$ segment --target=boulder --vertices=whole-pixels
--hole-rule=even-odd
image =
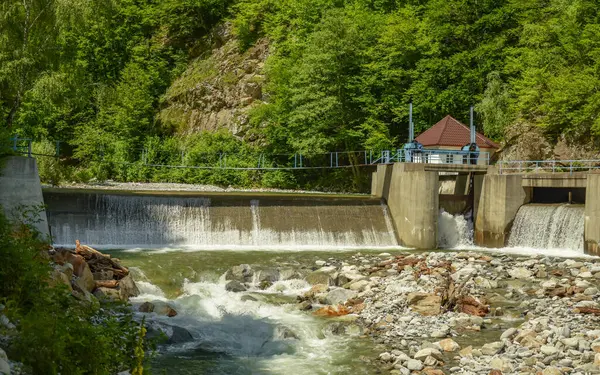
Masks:
[[[350,289],[354,291],[363,291],[368,287],[369,283],[369,281],[365,280],[357,280],[359,281],[352,282],[349,286]]]
[[[273,283],[279,280],[280,278],[280,273],[278,270],[274,269],[267,269],[263,270],[259,270],[257,277],[259,283],[266,282]]]
[[[226,274],[225,277],[226,280],[234,280],[240,282],[248,282],[252,281],[252,279],[254,272],[251,267],[247,263],[232,267]]]
[[[505,345],[504,342],[498,341],[499,342],[494,342],[483,345],[481,349],[481,353],[484,355],[491,355],[489,356],[495,355],[501,352]]]
[[[177,311],[169,304],[163,301],[158,300],[151,302],[145,302],[139,307],[138,311],[146,313],[155,313],[158,315],[173,317],[177,315]]]
[[[442,301],[440,296],[434,294],[422,293],[409,293],[408,298],[408,303],[412,310],[422,315],[428,316],[440,314],[441,304]]]
[[[441,360],[443,359],[442,354],[440,351],[434,348],[425,348],[420,350],[414,355],[414,359],[421,360],[421,361],[426,359],[426,358],[430,356],[436,359],[437,360]]]
[[[119,290],[110,288],[102,287],[98,287],[94,292],[94,296],[100,300],[110,300],[114,301],[122,299]]]
[[[279,270],[279,279],[282,280],[301,279],[301,276],[299,272],[292,268],[285,268],[287,269],[283,269]]]
[[[329,291],[325,297],[326,303],[331,305],[344,304],[348,300],[356,297],[358,292],[341,288],[336,288]]]
[[[10,365],[9,365],[8,361],[2,358],[0,358],[0,374],[6,375],[10,375],[11,373]]]
[[[80,268],[80,272],[76,273],[77,278],[75,279],[74,284],[77,284],[80,288],[85,290],[91,293],[96,287],[93,275],[87,263],[84,263]]]
[[[56,269],[54,270],[53,270],[51,275],[49,285],[53,287],[57,286],[58,285],[65,285],[69,291],[72,291],[71,279],[64,273],[57,269]]]
[[[439,345],[442,350],[446,352],[453,352],[460,349],[460,345],[450,338],[448,338],[438,342]]]
[[[225,289],[228,291],[233,292],[242,292],[247,290],[247,288],[237,280],[231,280],[225,285]]]
[[[407,368],[412,371],[418,371],[422,370],[424,366],[423,365],[422,361],[415,359],[411,359],[406,362],[406,368]]]
[[[320,271],[316,271],[309,273],[305,278],[308,283],[312,285],[322,284],[327,285],[333,285],[333,281],[331,277],[328,273]]]
[[[164,342],[158,342],[172,345],[173,344],[178,344],[193,341],[193,337],[190,332],[185,329],[185,328],[156,321],[147,322],[147,332],[146,337],[149,339],[165,338],[167,340]]]
[[[512,278],[519,279],[528,279],[532,277],[533,276],[533,272],[525,268],[521,267],[517,267],[508,271],[508,273]]]
[[[131,297],[139,296],[140,292],[130,275],[128,275],[119,280],[118,287],[121,300],[126,301]]]

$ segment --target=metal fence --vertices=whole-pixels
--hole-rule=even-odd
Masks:
[[[371,164],[385,164],[397,162],[417,163],[440,164],[452,164],[456,165],[465,164],[490,165],[490,154],[487,152],[480,152],[474,153],[469,151],[455,150],[429,149],[415,150],[397,149],[392,151],[388,150],[383,151],[373,160]]]
[[[500,174],[511,174],[534,173],[568,173],[572,174],[576,172],[580,172],[600,169],[600,160],[545,160],[541,161],[500,161],[496,164]]]

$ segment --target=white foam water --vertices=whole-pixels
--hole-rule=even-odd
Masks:
[[[178,316],[171,318],[151,316],[151,318],[182,327],[191,333],[194,339],[190,342],[163,348],[163,355],[176,355],[180,366],[193,366],[193,353],[199,350],[226,355],[216,360],[224,362],[211,369],[211,373],[225,374],[230,373],[283,374],[353,373],[353,368],[348,358],[351,354],[347,348],[353,337],[333,334],[325,328],[323,320],[297,310],[293,303],[277,305],[265,302],[259,298],[255,300],[241,298],[245,293],[226,292],[223,276],[218,282],[193,282],[185,280],[182,290],[183,294],[170,302],[178,312]],[[265,291],[253,290],[254,295],[261,293],[268,295],[284,294],[290,296],[300,294],[309,289],[310,285],[305,280],[288,280],[275,283]],[[134,303],[156,300],[164,300],[164,293],[156,286],[142,284],[140,288],[144,294],[133,299]],[[159,293],[155,295],[145,293],[152,290]],[[227,362],[235,359],[235,367]],[[189,371],[197,368],[187,367]]]
[[[438,218],[438,230],[437,243],[439,248],[449,249],[456,248],[465,248],[473,246],[473,224],[471,218],[464,215],[453,215],[441,209]]]
[[[509,247],[523,248],[552,249],[563,249],[582,253],[584,248],[584,207],[579,205],[552,205],[530,204],[522,206],[519,210],[513,223],[508,242]]]
[[[349,200],[343,204],[334,200],[265,200],[240,198],[235,200],[213,202],[212,198],[187,197],[97,195],[90,194],[79,198],[74,207],[59,205],[48,211],[55,244],[71,246],[78,240],[88,245],[100,248],[157,248],[168,247],[206,249],[238,248],[249,249],[316,248],[331,249],[397,246],[396,238],[385,205]]]

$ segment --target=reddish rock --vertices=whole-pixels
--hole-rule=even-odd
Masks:
[[[458,304],[457,304],[459,311],[471,315],[483,317],[489,313],[489,307],[483,304],[472,296],[466,296],[460,298]]]

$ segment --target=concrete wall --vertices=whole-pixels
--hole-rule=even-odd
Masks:
[[[371,194],[377,198],[382,198],[387,201],[390,189],[391,178],[392,176],[393,164],[378,164],[377,167],[377,171],[373,173],[372,188]]]
[[[575,173],[571,174],[567,173],[543,173],[539,174],[523,174],[522,185],[524,187],[536,187],[559,188],[565,188],[569,187],[574,188],[586,188],[587,173]]]
[[[38,170],[36,160],[32,158],[22,157],[8,157],[0,160],[0,203],[4,212],[9,218],[16,219],[22,219],[23,207],[40,207],[44,204]],[[31,223],[45,236],[49,236],[49,231],[47,219],[45,211],[35,211],[35,217],[31,217]]]
[[[488,174],[483,179],[483,183],[479,198],[475,198],[478,203],[475,230],[475,241],[477,245],[489,247],[504,247],[509,235],[511,226],[518,210],[522,205],[529,202],[531,194],[529,188],[522,188],[522,175],[506,175]]]
[[[600,255],[600,184],[600,174],[593,173],[587,176],[586,199],[585,210],[584,233],[585,247],[584,251],[589,254]]]
[[[439,177],[437,172],[425,171],[422,164],[395,163],[393,167],[390,184],[389,195],[387,200],[390,213],[394,223],[399,243],[405,246],[421,249],[435,249],[437,245],[437,224],[439,204],[438,188],[439,184]]]

